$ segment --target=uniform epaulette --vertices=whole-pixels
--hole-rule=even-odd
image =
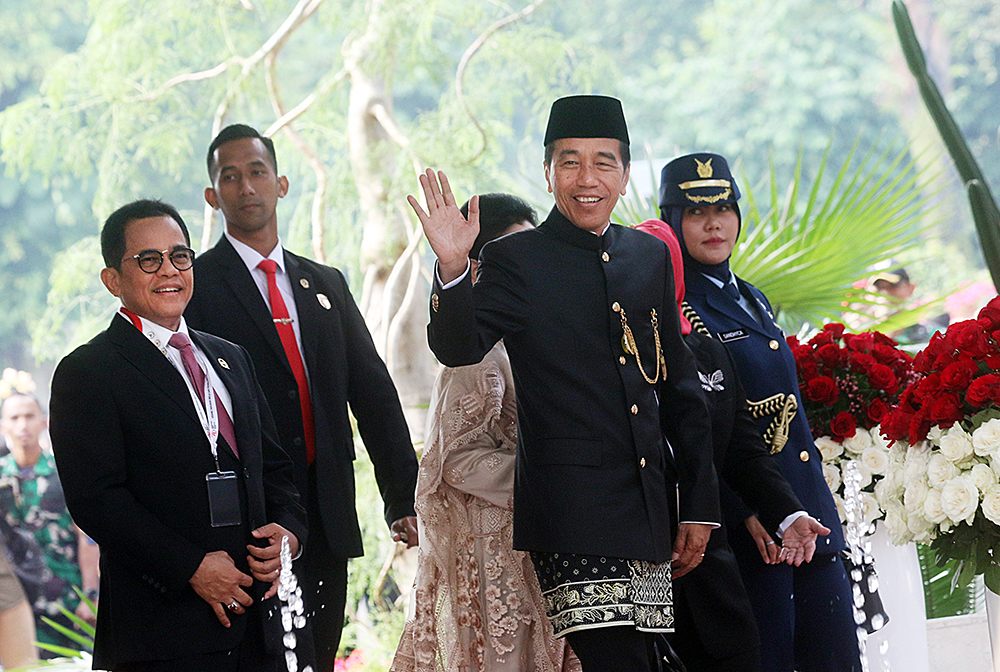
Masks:
[[[712,338],[711,334],[695,310],[686,300],[681,303],[681,313],[691,324],[693,330],[706,336]]]

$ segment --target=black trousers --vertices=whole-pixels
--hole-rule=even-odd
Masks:
[[[309,492],[306,497],[309,531],[308,541],[302,555],[295,563],[297,577],[301,585],[305,611],[315,646],[315,672],[332,672],[344,625],[348,574],[347,559],[334,557],[327,539],[319,512],[319,506],[315,494],[315,468],[309,468]]]
[[[584,672],[654,672],[658,669],[655,664],[655,652],[653,648],[654,634],[637,631],[632,624],[579,630],[567,633],[565,637],[580,661]]]
[[[164,661],[144,661],[115,664],[114,672],[192,672],[198,670],[214,672],[282,672],[286,669],[284,656],[270,655],[265,652],[263,633],[260,614],[255,603],[247,612],[248,622],[243,638],[237,646],[230,650],[184,656]]]

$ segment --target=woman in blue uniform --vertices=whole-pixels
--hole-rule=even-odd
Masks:
[[[807,512],[833,532],[818,539],[814,559],[795,568],[777,560],[773,554],[777,545],[748,507],[739,512],[735,521],[728,521],[730,539],[751,601],[761,638],[762,669],[775,672],[853,672],[861,669],[851,601],[851,589],[839,553],[845,547],[837,510],[822,474],[821,461],[801,406],[794,360],[765,295],[732,273],[728,261],[740,233],[739,191],[723,156],[702,153],[683,156],[668,163],[662,171],[660,190],[661,218],[671,226],[680,241],[683,255],[687,303],[703,324],[707,333],[728,347],[759,428],[784,475]],[[780,524],[778,534],[794,521],[794,514]]]

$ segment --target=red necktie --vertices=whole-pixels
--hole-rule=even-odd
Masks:
[[[189,338],[184,334],[179,332],[172,335],[167,344],[178,350],[181,356],[183,365],[203,406],[205,402],[204,395],[205,374],[197,361]],[[217,393],[215,399],[219,423],[219,432],[238,457],[234,428],[230,417]]]
[[[315,456],[315,437],[313,415],[306,374],[292,324],[285,304],[276,283],[276,274],[277,264],[274,260],[264,259],[257,266],[267,275],[268,292],[274,324],[279,336],[288,361],[298,386],[306,448],[307,464],[311,466]]]

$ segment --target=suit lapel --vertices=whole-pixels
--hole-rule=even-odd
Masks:
[[[321,318],[321,312],[325,312],[330,304],[329,297],[322,295],[326,302],[322,305],[313,277],[299,262],[293,255],[286,251],[284,253],[285,268],[290,280],[297,313],[300,322],[299,329],[303,352],[301,353],[308,371],[317,371],[314,359],[317,348],[319,330],[317,326]]]
[[[109,336],[121,355],[152,383],[187,413],[191,419],[201,425],[186,384],[180,373],[147,337],[120,315],[116,315],[108,330]]]
[[[219,264],[222,281],[227,285],[236,299],[251,318],[279,360],[291,371],[285,352],[273,322],[273,318],[266,305],[254,280],[242,259],[224,235],[216,246],[220,253]]]
[[[192,340],[204,353],[210,365],[219,377],[229,394],[233,411],[231,419],[236,437],[237,445],[248,445],[246,436],[241,436],[241,430],[246,428],[250,425],[239,417],[247,406],[247,393],[226,357],[227,353],[221,351],[210,341],[202,337],[201,333],[194,330],[188,330]],[[239,457],[233,452],[234,457]],[[227,447],[232,451],[232,447]]]

